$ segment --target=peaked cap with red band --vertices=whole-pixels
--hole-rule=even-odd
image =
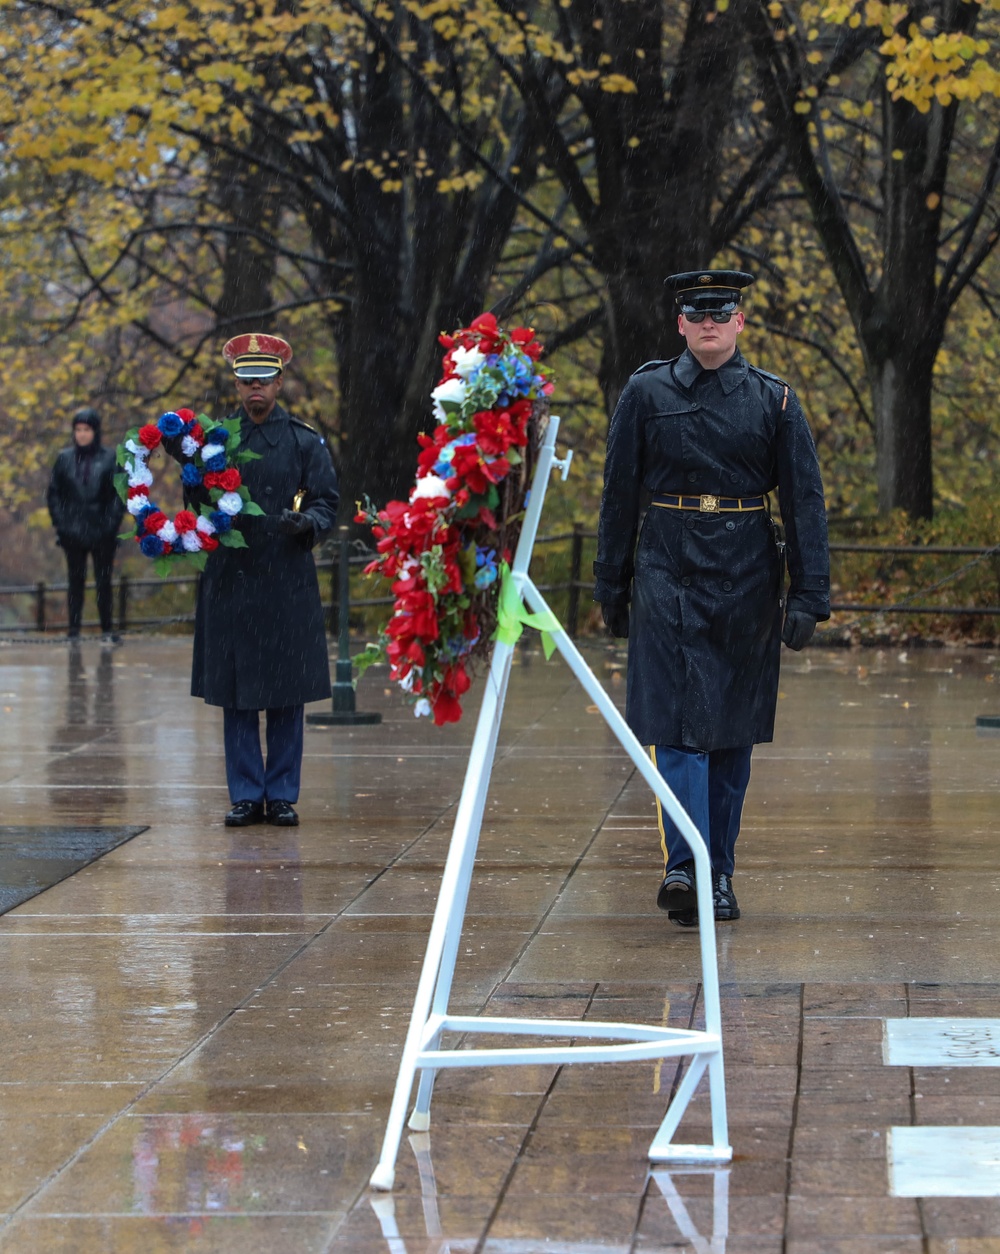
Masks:
[[[232,367],[237,378],[271,378],[281,373],[293,356],[293,351],[289,343],[280,337],[262,333],[248,333],[231,338],[222,349],[224,360]]]

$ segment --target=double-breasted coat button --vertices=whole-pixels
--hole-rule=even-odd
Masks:
[[[730,519],[726,521],[726,529],[730,531],[735,530],[736,525],[734,521]]]
[[[682,585],[686,587],[691,585],[691,577],[684,576],[681,580]]]
[[[693,483],[697,481],[698,477],[698,472],[692,470],[688,472],[687,477],[688,481]]]
[[[688,518],[685,524],[688,529],[694,529],[696,525],[696,522],[694,518]]]
[[[725,580],[722,585],[723,590],[728,591],[732,591],[732,582],[728,580]]]

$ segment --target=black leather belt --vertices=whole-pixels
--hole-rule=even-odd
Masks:
[[[672,494],[657,494],[653,497],[652,505],[663,508],[698,511],[707,514],[723,512],[741,512],[761,510],[765,509],[765,498],[761,495],[741,498],[721,497],[710,494],[695,496]]]

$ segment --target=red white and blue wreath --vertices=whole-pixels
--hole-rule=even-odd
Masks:
[[[220,546],[246,548],[246,541],[234,524],[239,515],[261,515],[265,512],[253,502],[236,464],[260,457],[258,453],[239,449],[239,417],[215,421],[184,407],[129,431],[117,450],[117,461],[122,470],[115,477],[115,486],[135,524],[134,539],[145,556],[154,560],[157,574],[166,574],[179,565],[192,565],[201,571],[210,553]],[[186,507],[170,518],[149,496],[154,480],[148,464],[150,455],[166,440],[178,443],[182,463],[181,480],[186,489],[203,488],[209,501],[200,505],[198,513]]]

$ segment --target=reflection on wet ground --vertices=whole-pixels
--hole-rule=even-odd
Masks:
[[[438,731],[420,722],[370,673],[358,698],[384,715],[380,727],[308,729],[301,828],[227,830],[220,715],[186,696],[190,642],[147,639],[102,652],[98,644],[0,647],[0,822],[9,825],[148,824],[150,829],[0,919],[5,992],[0,1083],[0,1251],[392,1252],[638,1251],[995,1254],[1000,1245],[1000,1188],[969,1198],[958,1193],[908,1196],[898,1155],[913,1141],[892,1129],[975,1127],[987,1159],[1000,1121],[1000,1074],[994,1066],[942,1066],[939,1057],[886,1063],[885,1020],[1000,1019],[997,844],[1000,735],[976,728],[976,716],[1000,711],[1000,660],[988,651],[810,651],[785,658],[776,742],[756,753],[735,882],[745,917],[719,931],[730,1133],[736,1156],[727,1169],[650,1168],[644,1155],[679,1077],[676,1062],[455,1071],[438,1079],[429,1134],[404,1135],[393,1195],[369,1193],[475,720]],[[658,841],[653,800],[562,663],[524,652],[515,667],[452,999],[452,1010],[700,1026],[698,943],[655,912]],[[621,654],[597,647],[588,656],[614,696],[623,699]],[[685,1141],[709,1139],[708,1098],[697,1096],[681,1129]]]

